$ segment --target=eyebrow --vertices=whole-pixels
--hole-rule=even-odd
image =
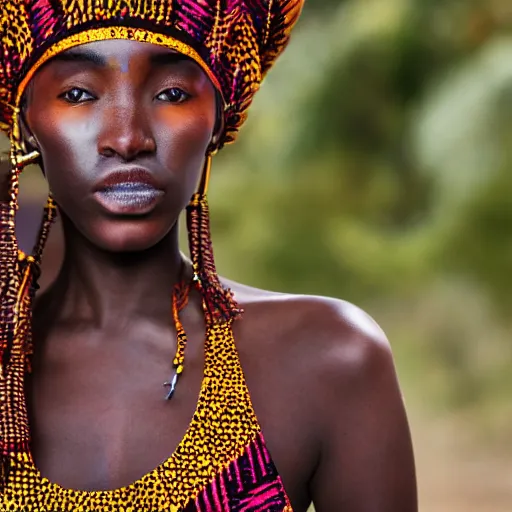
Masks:
[[[74,50],[61,53],[57,55],[52,59],[55,61],[66,62],[70,62],[89,63],[94,65],[98,67],[107,67],[107,60],[99,54],[92,51],[82,50]]]
[[[108,59],[105,57],[93,51],[85,50],[69,50],[55,56],[52,61],[66,62],[89,63],[100,68],[108,66]],[[161,67],[177,65],[181,62],[191,62],[192,60],[185,55],[178,52],[167,52],[163,53],[158,53],[150,56],[150,62],[152,65]]]

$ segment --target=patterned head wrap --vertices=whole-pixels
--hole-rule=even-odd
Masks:
[[[174,49],[192,58],[203,68],[224,99],[225,131],[220,145],[232,142],[246,118],[248,108],[266,73],[287,44],[291,30],[301,11],[303,0],[32,0],[0,0],[0,127],[9,134],[13,128],[14,119],[27,83],[42,64],[57,54],[77,45],[105,39],[126,39],[151,43]]]

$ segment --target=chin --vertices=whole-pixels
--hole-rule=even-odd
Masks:
[[[172,226],[163,227],[154,223],[140,220],[131,220],[129,221],[111,221],[97,227],[92,235],[87,237],[94,245],[106,251],[116,253],[129,253],[146,251],[152,248],[161,242],[171,230]]]

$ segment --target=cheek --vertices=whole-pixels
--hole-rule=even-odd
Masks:
[[[158,121],[156,131],[158,152],[166,168],[170,169],[179,176],[180,181],[185,182],[187,190],[193,191],[199,179],[203,162],[212,138],[214,123],[214,117],[203,112],[185,113],[174,119],[165,118]]]
[[[58,185],[53,178],[58,174],[60,182],[68,182],[67,178],[75,180],[81,173],[81,169],[86,169],[92,166],[96,160],[96,145],[97,131],[90,115],[84,115],[84,112],[73,111],[69,109],[50,108],[33,110],[39,114],[26,117],[40,149],[46,176],[52,189]]]
[[[31,125],[34,135],[41,146],[42,150],[49,154],[53,151],[64,151],[69,152],[80,151],[82,148],[93,145],[96,138],[97,132],[94,126],[92,116],[86,115],[82,112],[71,113],[69,108],[65,110],[55,109],[51,111],[43,111],[36,117]]]

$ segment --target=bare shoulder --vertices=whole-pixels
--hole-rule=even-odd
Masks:
[[[284,351],[307,357],[311,370],[320,371],[327,385],[330,379],[360,378],[371,375],[375,378],[377,370],[394,372],[390,345],[384,332],[371,316],[358,307],[344,300],[318,296],[278,293],[257,289],[231,282],[225,282],[232,290],[245,312],[242,330],[257,333],[248,339],[260,347],[270,345],[269,349],[278,352]]]
[[[264,403],[268,407],[268,396],[272,395],[272,403],[276,408],[269,416],[276,415],[278,411],[287,411],[288,421],[306,425],[308,436],[326,449],[326,442],[340,434],[329,431],[341,422],[346,435],[349,429],[355,432],[362,425],[355,423],[351,425],[345,418],[365,417],[367,410],[371,408],[376,416],[371,421],[380,422],[389,411],[402,407],[402,399],[390,345],[382,329],[367,313],[347,301],[325,297],[276,293],[228,283],[246,313],[234,329],[242,363],[256,403]]]

